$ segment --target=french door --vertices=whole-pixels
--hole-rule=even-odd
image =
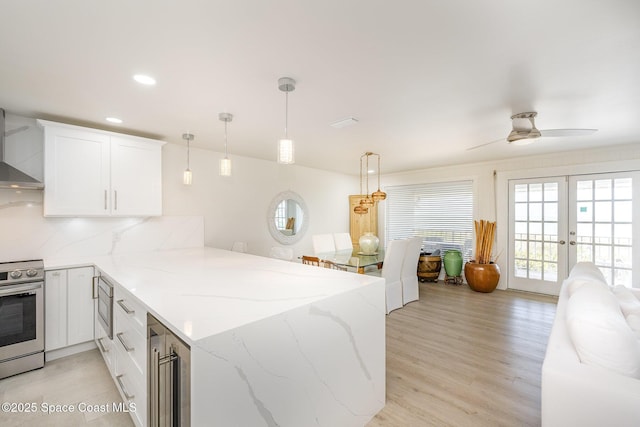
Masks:
[[[557,295],[561,284],[574,264],[581,261],[591,261],[597,265],[611,285],[639,286],[632,274],[633,267],[640,268],[640,226],[633,227],[633,216],[640,212],[640,172],[625,172],[589,175],[581,175],[509,180],[509,265],[508,288]]]

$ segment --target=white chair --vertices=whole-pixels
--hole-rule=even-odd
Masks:
[[[417,274],[417,267],[419,260],[423,237],[415,237],[413,238],[407,239],[407,246],[403,260],[401,275],[403,305],[419,299],[419,290]]]
[[[231,251],[246,253],[247,251],[247,242],[237,241],[235,241],[232,246]]]
[[[333,236],[336,251],[353,251],[353,246],[350,234],[348,233],[334,233]]]
[[[272,258],[280,259],[290,261],[294,260],[293,259],[294,254],[292,248],[274,246],[270,249],[269,256]]]
[[[317,234],[312,236],[313,247],[315,254],[326,253],[331,253],[335,252],[335,248],[333,236],[332,234]]]
[[[393,240],[389,242],[385,251],[385,255],[382,270],[370,273],[381,276],[386,279],[385,289],[386,307],[387,314],[396,309],[402,308],[403,304],[402,289],[401,274],[403,261],[407,246],[409,240]]]

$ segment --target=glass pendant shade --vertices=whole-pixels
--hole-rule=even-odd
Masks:
[[[277,162],[280,164],[291,164],[295,163],[294,150],[294,143],[292,139],[289,139],[288,132],[288,96],[289,92],[294,91],[296,83],[294,79],[287,77],[283,77],[278,80],[278,87],[280,91],[285,92],[285,138],[278,140],[277,155]]]
[[[227,177],[231,176],[231,160],[227,157],[220,159],[220,162],[219,175]]]
[[[295,163],[294,154],[294,149],[293,140],[289,139],[281,139],[278,143],[278,163],[283,164],[291,164]]]
[[[387,195],[379,189],[378,190],[372,193],[372,198],[374,202],[377,202],[385,200]]]
[[[366,197],[360,200],[360,204],[365,207],[371,207],[374,205],[374,201],[372,197],[368,196],[366,196]]]
[[[219,166],[219,175],[225,177],[230,177],[232,168],[231,167],[231,161],[228,157],[228,139],[227,124],[233,120],[233,115],[229,113],[224,112],[219,114],[219,119],[224,122],[225,129],[224,138],[224,146],[225,158],[220,159]]]
[[[186,169],[183,174],[183,181],[184,185],[191,185],[192,183],[192,172],[190,169]]]
[[[354,207],[354,213],[359,214],[364,214],[368,213],[368,208],[364,207],[360,204]]]
[[[183,185],[192,185],[192,172],[190,169],[190,142],[194,139],[194,135],[188,132],[184,134],[183,133],[182,138],[186,140],[187,146],[187,167],[183,174]]]

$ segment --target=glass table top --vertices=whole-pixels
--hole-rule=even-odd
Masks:
[[[327,252],[317,253],[316,256],[321,260],[331,261],[340,266],[357,268],[359,273],[363,272],[365,267],[374,265],[378,265],[380,269],[384,260],[384,252],[381,248],[375,254],[364,254],[357,249],[352,250],[354,251],[349,250],[345,251]]]

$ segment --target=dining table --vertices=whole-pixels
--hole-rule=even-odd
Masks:
[[[384,258],[384,251],[379,249],[373,253],[364,253],[359,248],[355,248],[352,250],[348,250],[328,252],[320,252],[315,255],[322,261],[330,261],[339,266],[356,269],[357,273],[364,274],[366,266],[367,267],[376,265],[378,269],[382,269]]]

